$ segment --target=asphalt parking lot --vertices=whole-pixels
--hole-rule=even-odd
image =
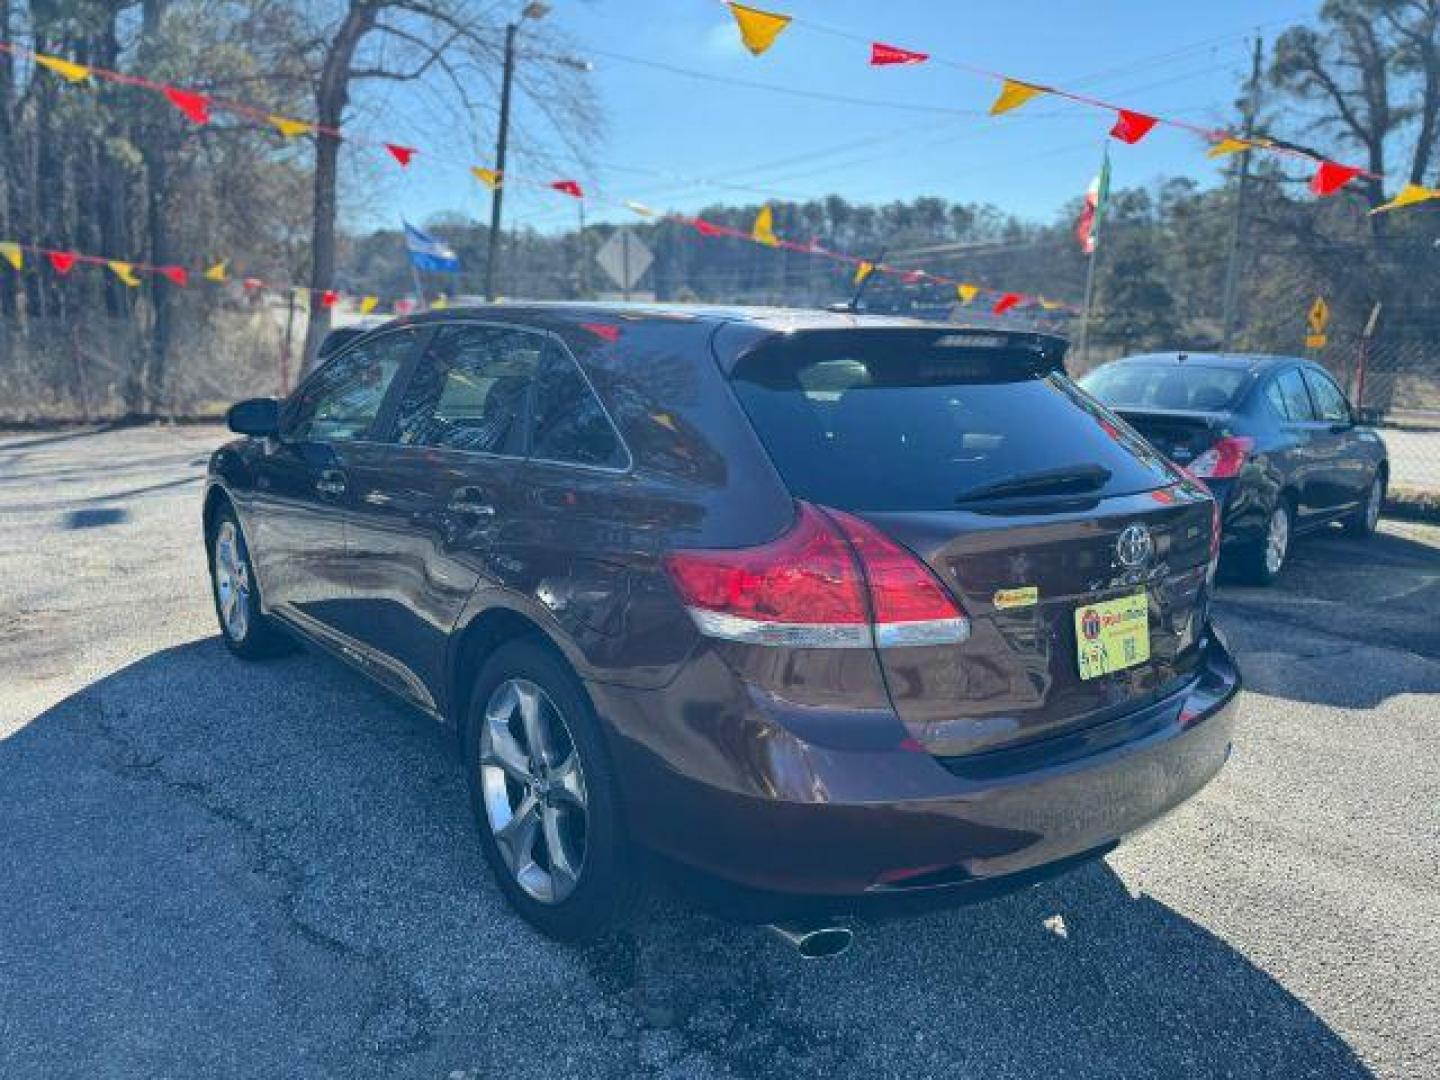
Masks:
[[[0,1076],[559,1077],[563,1076],[788,1077],[1414,1077],[1440,1074],[1440,527],[1393,523],[1368,544],[1332,535],[1305,542],[1276,590],[1224,589],[1218,618],[1239,655],[1248,686],[1235,756],[1216,782],[1172,816],[1098,864],[1025,893],[971,908],[862,928],[852,952],[832,962],[805,964],[771,936],[661,900],[624,940],[582,952],[543,941],[507,912],[479,857],[450,738],[332,661],[308,652],[256,667],[233,661],[217,641],[198,530],[199,476],[219,429],[180,427],[0,436]]]

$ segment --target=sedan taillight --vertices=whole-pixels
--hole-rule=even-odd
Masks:
[[[1255,439],[1244,436],[1227,436],[1222,438],[1190,463],[1189,470],[1202,479],[1225,479],[1237,476],[1254,447]]]
[[[666,555],[665,565],[698,629],[707,636],[750,644],[813,648],[855,648],[958,643],[969,638],[969,620],[927,566],[912,554],[859,517],[797,501],[797,519],[789,531],[771,543],[742,549],[681,550]]]

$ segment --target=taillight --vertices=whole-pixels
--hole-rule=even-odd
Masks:
[[[1254,439],[1243,436],[1227,436],[1222,438],[1190,463],[1189,470],[1202,479],[1226,479],[1238,475],[1254,445]]]
[[[751,644],[814,648],[856,648],[957,643],[969,637],[969,620],[924,563],[879,531],[850,515],[797,501],[797,520],[788,532],[768,544],[740,549],[682,550],[667,555],[664,563],[698,629],[708,636]]]

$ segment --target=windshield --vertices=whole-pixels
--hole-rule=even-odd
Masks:
[[[989,490],[995,497],[1085,495],[1101,497],[1151,490],[1174,481],[1156,453],[1061,374],[1020,348],[945,347],[945,338],[922,332],[911,334],[856,332],[790,335],[767,342],[741,359],[731,378],[736,395],[793,495],[846,510],[946,510]]]
[[[1083,387],[1106,404],[1116,408],[1148,408],[1195,411],[1223,411],[1231,408],[1247,377],[1247,370],[1239,367],[1207,366],[1203,364],[1164,362],[1124,362],[1105,365],[1086,375],[1079,381]]]

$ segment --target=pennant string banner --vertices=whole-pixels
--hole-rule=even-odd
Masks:
[[[1331,196],[1359,176],[1382,181],[1384,177],[1364,169],[1323,159],[1298,148],[1259,140],[1247,141],[1179,119],[1149,115],[1063,88],[1032,83],[968,63],[936,57],[933,62],[1001,83],[1001,89],[989,111],[996,116],[1020,107],[1038,95],[1048,94],[1115,113],[1116,119],[1110,135],[1121,141],[1138,144],[1156,125],[1165,124],[1195,134],[1210,144],[1209,157],[1220,157],[1246,150],[1260,150],[1313,162],[1317,167],[1310,188],[1319,197]],[[215,99],[198,92],[41,53],[0,40],[0,52],[29,59],[74,84],[100,79],[161,93],[172,106],[197,125],[210,123],[215,110],[222,110],[274,128],[287,140],[315,134],[381,147],[404,169],[420,151],[412,147],[387,141],[373,142],[343,133],[338,129],[273,113],[245,104]],[[783,31],[797,23],[808,28],[868,44],[871,64],[876,66],[911,65],[933,60],[930,53],[898,47],[783,14],[722,0],[734,18],[746,48],[758,56],[769,50]],[[576,180],[545,181],[543,185],[576,198],[585,198]],[[497,172],[473,165],[472,172],[491,188],[500,181]],[[1393,210],[1428,199],[1398,199],[1384,208]]]

